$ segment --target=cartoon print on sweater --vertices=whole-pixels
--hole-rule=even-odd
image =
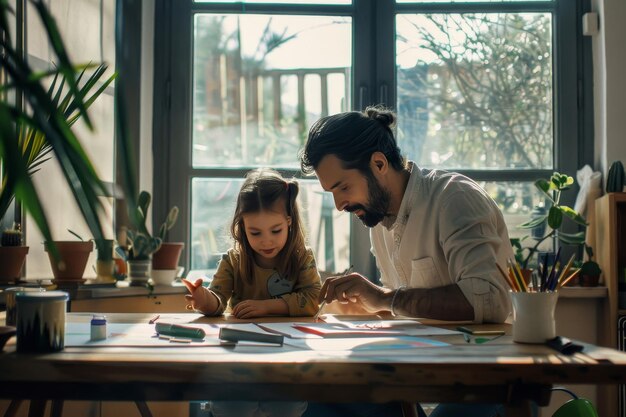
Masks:
[[[273,297],[278,297],[285,294],[291,293],[293,290],[294,282],[288,280],[288,279],[281,277],[277,271],[274,271],[267,281],[267,285],[268,293]]]

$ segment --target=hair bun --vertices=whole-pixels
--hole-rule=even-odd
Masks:
[[[386,127],[390,129],[395,126],[396,120],[396,116],[392,111],[379,106],[366,107],[365,113],[368,118],[378,121]]]

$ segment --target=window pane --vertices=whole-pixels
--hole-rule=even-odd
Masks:
[[[396,3],[471,3],[475,2],[502,3],[507,3],[525,1],[546,1],[546,0],[457,0],[459,1],[451,0],[396,0]],[[552,0],[547,0],[548,1]]]
[[[229,230],[239,189],[240,189],[243,179],[219,179],[197,178],[192,181],[192,204],[191,269],[209,271],[214,270],[222,254],[232,246]],[[331,194],[323,192],[317,180],[300,180],[301,190],[299,197],[302,217],[305,224],[308,244],[314,252],[319,269],[327,271],[341,271],[348,267],[350,258],[349,249],[349,213],[336,211]]]
[[[56,20],[68,53],[75,64],[88,63],[99,63],[103,58],[109,66],[108,75],[115,70],[115,41],[113,36],[101,36],[115,33],[115,2],[105,2],[101,5],[93,2],[80,2],[73,4],[66,2],[52,2],[49,9]],[[33,178],[43,204],[46,209],[53,238],[60,240],[77,240],[69,231],[71,230],[87,240],[92,237],[60,169],[55,157],[42,165]],[[89,115],[95,129],[91,130],[86,127],[82,118],[72,126],[73,130],[102,180],[111,183],[115,180],[114,101],[112,83],[89,108]],[[28,57],[33,68],[44,71],[54,67],[52,47],[33,4],[28,3],[26,28]],[[27,279],[48,279],[53,276],[48,256],[44,251],[43,238],[31,217],[27,215],[25,222],[27,227],[26,244],[30,247],[26,267]],[[113,199],[100,198],[106,212],[102,218],[105,236],[110,239],[114,237],[113,222]],[[96,251],[93,251],[85,271],[84,278],[95,278]],[[53,77],[48,77],[44,82],[50,84]],[[90,91],[96,92],[97,86]],[[100,81],[107,79],[107,74]],[[91,76],[92,70],[86,73]]]
[[[545,226],[532,229],[522,229],[517,226],[532,219],[534,215],[543,214],[545,213],[544,209],[547,205],[543,194],[539,192],[533,183],[529,182],[481,182],[480,184],[495,201],[503,214],[508,230],[510,238],[517,238],[522,239],[521,243],[524,248],[534,246],[540,238],[535,239],[534,236],[538,236],[543,237],[546,231]],[[542,242],[538,248],[539,251],[554,251],[554,243],[552,239],[547,239]]]
[[[199,14],[195,16],[194,51],[193,166],[198,167],[243,167],[254,166],[299,167],[296,156],[306,137],[309,122],[332,111],[342,111],[350,108],[349,97],[351,50],[351,19],[347,17],[302,16],[231,15]]]
[[[398,136],[401,149],[422,166],[452,169],[553,169],[553,151],[552,22],[550,13],[482,13],[478,14],[405,14],[397,16],[397,82]]]
[[[351,4],[353,0],[321,0],[323,1],[315,0],[194,0],[195,3],[256,3],[279,4],[335,4],[340,5],[347,4]]]

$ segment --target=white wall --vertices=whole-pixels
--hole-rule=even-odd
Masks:
[[[599,33],[592,38],[593,50],[595,141],[596,169],[601,170],[605,180],[611,163],[619,159],[626,165],[626,24],[626,0],[592,0],[592,10],[599,14]],[[605,183],[603,179],[603,189]]]

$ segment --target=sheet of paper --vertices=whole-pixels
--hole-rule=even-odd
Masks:
[[[298,323],[293,325],[293,327],[301,332],[314,334],[325,338],[344,337],[370,337],[393,336],[399,336],[404,334],[402,331],[396,330],[373,327],[353,327],[345,325],[341,323]]]
[[[293,339],[317,339],[321,337],[347,337],[390,336],[413,336],[420,337],[459,334],[458,331],[423,325],[417,320],[384,320],[342,321],[333,316],[329,322],[321,323],[290,322],[272,323],[257,323],[258,326],[270,332],[282,334]]]
[[[157,347],[167,347],[187,345],[200,346],[214,346],[231,345],[231,343],[226,343],[219,340],[218,336],[219,330],[219,326],[212,324],[193,324],[194,327],[198,327],[204,329],[206,334],[205,338],[201,340],[197,339],[175,338],[159,338],[155,331],[155,325],[146,323],[107,323],[107,338],[102,340],[90,341],[90,323],[78,323],[70,322],[66,323],[65,342],[65,347],[125,346],[142,347],[142,346]]]
[[[417,348],[447,346],[447,343],[442,342],[425,338],[406,336],[400,336],[398,337],[376,337],[354,338],[343,338],[299,339],[285,340],[285,345],[296,347],[303,349],[318,351],[322,352],[327,351],[347,351],[353,354],[356,352],[362,353],[391,354],[401,354],[408,353]]]
[[[293,339],[318,339],[322,337],[311,333],[306,333],[294,328],[294,324],[308,324],[306,323],[284,322],[278,323],[257,323],[256,325],[265,330],[274,333],[283,335]]]
[[[387,320],[381,320],[371,319],[359,320],[357,316],[352,316],[347,320],[340,316],[329,314],[322,317],[326,323],[341,325],[351,329],[375,329],[392,330],[397,331],[406,336],[434,336],[460,334],[460,331],[424,325],[417,320],[409,319]]]

